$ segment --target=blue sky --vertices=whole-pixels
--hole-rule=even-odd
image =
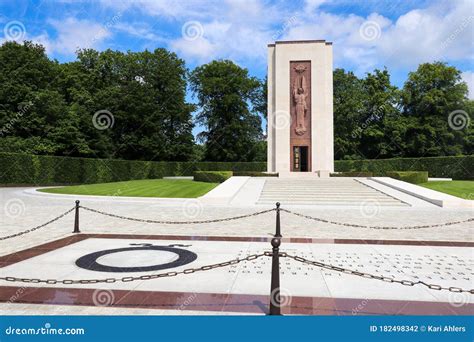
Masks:
[[[249,69],[250,74],[262,78],[266,72],[266,45],[274,40],[323,39],[333,42],[334,66],[352,70],[360,77],[376,68],[387,67],[392,75],[392,82],[398,86],[402,86],[408,72],[414,70],[420,63],[442,60],[463,70],[463,78],[470,86],[470,98],[474,96],[473,70],[474,42],[474,0],[405,0],[401,1],[381,0],[352,1],[346,0],[300,0],[296,1],[242,0],[225,0],[217,1],[191,0],[185,1],[140,0],[134,1],[110,0],[85,1],[79,0],[0,0],[0,42],[9,39],[22,40],[27,39],[42,43],[46,48],[49,56],[60,61],[71,61],[75,59],[75,49],[89,47],[100,50],[109,49],[138,51],[163,47],[174,51],[185,60],[190,69],[214,59],[227,58]]]

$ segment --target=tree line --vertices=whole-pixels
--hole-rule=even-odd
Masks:
[[[468,89],[466,83],[461,81],[461,72],[454,67],[440,62],[420,64],[416,71],[410,72],[404,86],[400,89],[391,84],[389,72],[385,69],[366,74],[365,78],[359,78],[351,72],[340,69],[334,70],[334,107],[335,159],[370,159],[404,157],[443,156],[472,154],[474,145],[474,131],[470,123],[474,110],[474,101],[468,99]]]
[[[266,81],[250,76],[247,70],[228,60],[217,60],[188,71],[183,60],[173,53],[162,48],[143,52],[96,51],[92,49],[79,50],[74,62],[62,63],[47,57],[43,46],[29,42],[5,42],[0,48],[0,151],[19,152],[37,154],[145,160],[180,161],[266,161],[266,146],[262,123],[266,118]],[[461,81],[460,70],[442,63],[426,63],[410,74],[402,89],[392,86],[388,70],[376,70],[362,78],[342,69],[334,70],[334,118],[336,159],[385,158],[471,154],[473,149],[473,131],[469,122],[474,110],[473,101],[469,100],[467,86]],[[195,95],[196,103],[188,103],[186,96],[188,89]],[[203,130],[194,138],[192,130],[198,124]]]

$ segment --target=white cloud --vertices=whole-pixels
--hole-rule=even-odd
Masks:
[[[466,71],[462,73],[462,80],[467,83],[469,91],[469,98],[472,100],[474,100],[474,72],[472,71]]]
[[[412,10],[401,16],[394,22],[379,14],[373,13],[366,17],[351,15],[338,15],[319,12],[305,18],[288,30],[285,39],[325,39],[334,42],[335,64],[349,66],[360,72],[367,71],[376,66],[380,67],[385,65],[390,68],[412,68],[423,62],[430,62],[436,60],[450,61],[469,60],[474,56],[473,41],[473,32],[474,18],[472,4],[469,0],[464,0],[452,2],[440,2],[423,9]],[[366,26],[379,31],[373,40],[370,36],[364,37],[362,29]],[[367,30],[368,34],[374,32]]]
[[[47,53],[49,53],[53,52],[53,48],[52,43],[47,33],[46,32],[41,34],[40,34],[30,38],[33,42],[43,45]]]
[[[285,3],[273,5],[265,0],[211,0],[207,1],[197,0],[171,2],[163,0],[152,1],[148,0],[142,0],[131,2],[120,2],[109,0],[102,0],[103,5],[123,11],[125,7],[139,9],[143,15],[154,17],[158,20],[166,21],[180,28],[190,21],[197,21],[203,28],[202,38],[191,40],[184,39],[181,35],[168,41],[168,47],[184,58],[202,63],[215,58],[227,58],[239,61],[253,59],[266,63],[266,46],[271,40],[272,35],[281,30],[286,21],[294,14],[285,10]],[[157,22],[155,27],[160,26]]]
[[[399,17],[397,21],[384,32],[378,50],[383,55],[391,58],[391,62],[404,66],[410,66],[425,62],[429,62],[437,60],[466,60],[473,57],[473,32],[474,19],[472,3],[468,1],[457,1],[450,4],[435,5],[423,10],[413,10]]]
[[[156,17],[168,19],[176,19],[190,17],[206,17],[207,15],[212,13],[217,14],[217,11],[222,7],[219,1],[186,0],[171,1],[167,0],[136,0],[132,1],[128,0],[100,0],[101,4],[106,7],[124,11],[132,8],[136,8],[142,11],[146,15],[150,15]]]
[[[250,60],[265,63],[266,45],[274,40],[323,39],[334,42],[335,65],[353,69],[358,73],[363,73],[377,67],[387,66],[392,69],[405,69],[414,68],[420,63],[437,60],[450,61],[468,60],[474,56],[473,41],[473,31],[474,17],[469,0],[462,0],[450,3],[444,2],[435,3],[425,8],[409,11],[394,21],[377,13],[372,13],[366,17],[350,14],[334,14],[325,12],[318,8],[326,1],[318,0],[307,0],[304,11],[290,11],[279,3],[272,5],[258,1],[228,1],[223,3],[217,14],[212,4],[207,11],[208,19],[199,19],[204,29],[203,39],[191,43],[183,41],[181,37],[170,43],[169,47],[186,58],[200,61],[216,58],[231,58],[239,60]]]
[[[118,31],[123,32],[131,36],[136,37],[142,39],[158,42],[165,42],[167,41],[164,37],[157,34],[147,25],[142,23],[136,23],[130,24],[119,22],[121,23],[117,23],[111,27],[114,31]]]
[[[313,11],[318,8],[323,4],[329,2],[326,0],[305,0],[305,10],[308,11]]]
[[[183,57],[202,63],[217,58],[224,58],[231,59],[237,62],[245,60],[259,61],[266,64],[266,46],[271,40],[272,35],[282,28],[272,29],[276,22],[283,27],[285,18],[288,14],[281,11],[276,6],[267,6],[261,1],[228,1],[222,2],[220,8],[211,8],[206,12],[208,18],[192,18],[200,23],[203,30],[201,39],[189,41],[180,37],[170,42],[169,47]]]
[[[98,23],[87,20],[79,20],[73,17],[69,17],[63,20],[48,20],[48,23],[55,31],[53,35],[45,31],[35,35],[29,34],[27,29],[22,40],[30,40],[36,43],[42,44],[48,54],[73,55],[77,49],[86,48],[98,48],[104,40],[111,37],[111,33],[106,26]],[[0,41],[1,44],[6,40],[4,36]]]
[[[275,40],[325,39],[334,43],[335,66],[341,66],[362,73],[384,65],[393,70],[406,70],[415,68],[419,63],[440,60],[451,62],[470,61],[474,57],[473,40],[474,15],[471,0],[443,1],[439,0],[428,3],[427,7],[408,11],[394,20],[377,13],[372,13],[366,16],[325,12],[322,5],[331,2],[326,0],[306,0],[298,6],[282,1],[271,3],[266,0],[194,0],[170,2],[166,0],[139,0],[135,1],[101,0],[103,6],[123,14],[121,20],[109,26],[88,20],[81,20],[70,17],[60,21],[49,20],[49,24],[55,28],[57,35],[44,33],[33,38],[45,44],[49,51],[64,54],[71,54],[79,47],[102,47],[104,41],[112,36],[108,29],[143,39],[146,46],[153,47],[159,44],[166,46],[187,60],[201,63],[217,58],[229,58],[244,64],[253,63],[262,66],[266,64],[266,45]],[[202,36],[193,40],[185,39],[181,34],[181,26],[190,21],[198,21],[203,29]],[[144,21],[127,22],[129,11],[139,12]],[[176,27],[176,30],[160,33],[158,27]]]
[[[201,63],[205,63],[217,57],[217,51],[215,46],[208,41],[210,40],[201,37],[191,41],[184,38],[182,38],[175,40],[170,43],[170,48],[174,51],[178,52],[178,55],[184,58],[191,58],[196,60]]]
[[[49,24],[57,31],[57,37],[50,40],[51,47],[55,52],[66,55],[69,54],[73,54],[78,48],[92,48],[96,47],[105,39],[111,36],[110,32],[106,27],[101,24],[87,20],[81,20],[71,17],[64,20],[49,20]]]

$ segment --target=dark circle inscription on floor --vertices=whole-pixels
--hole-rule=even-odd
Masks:
[[[163,246],[154,246],[150,244],[142,244],[141,247],[131,247],[103,250],[85,255],[76,260],[76,265],[84,269],[102,272],[143,272],[161,270],[173,268],[185,265],[190,263],[197,259],[197,255],[190,251],[180,248],[173,247],[177,245]],[[170,262],[148,266],[124,267],[111,266],[100,264],[97,260],[103,256],[121,252],[128,252],[131,251],[163,251],[176,254],[178,258]]]

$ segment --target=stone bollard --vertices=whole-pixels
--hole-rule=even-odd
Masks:
[[[75,202],[75,215],[74,228],[73,233],[80,233],[79,226],[79,214],[80,202],[81,201],[77,200]]]

